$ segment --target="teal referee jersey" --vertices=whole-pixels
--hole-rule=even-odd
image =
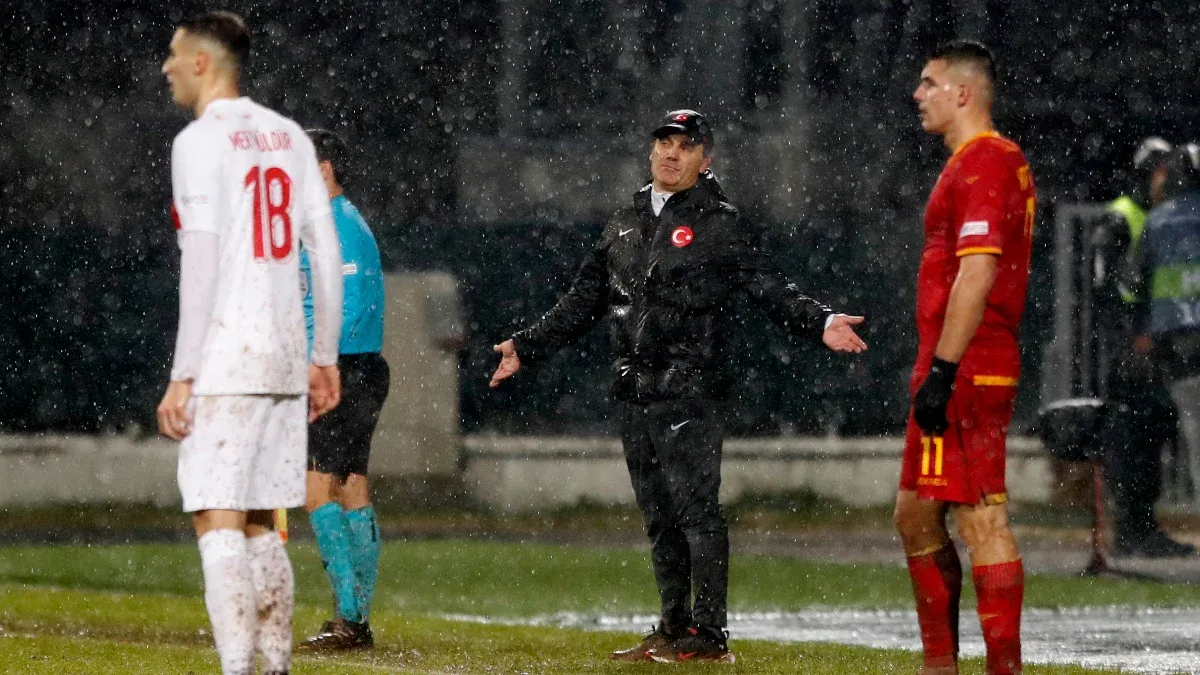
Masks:
[[[360,213],[344,195],[330,200],[343,260],[342,270],[344,290],[342,331],[339,343],[339,354],[377,353],[382,351],[384,294],[380,254],[375,238]],[[314,322],[313,301],[311,290],[311,269],[307,250],[302,250],[300,260],[301,283],[308,340],[311,349]]]

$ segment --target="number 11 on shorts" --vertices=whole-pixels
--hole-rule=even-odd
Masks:
[[[926,476],[930,475],[931,446],[933,457],[933,476],[941,476],[943,472],[943,458],[944,438],[941,436],[931,436],[921,435],[922,448],[921,465],[921,475]]]

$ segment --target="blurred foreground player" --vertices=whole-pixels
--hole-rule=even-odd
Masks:
[[[994,62],[986,46],[961,40],[938,47],[927,60],[914,96],[925,131],[941,136],[952,153],[930,196],[924,218],[925,243],[918,276],[917,311],[919,349],[911,381],[913,404],[908,426],[895,515],[915,593],[924,652],[922,675],[957,674],[958,614],[962,572],[958,555],[944,521],[950,509],[970,554],[989,675],[1005,675],[1021,672],[1019,629],[1023,590],[1023,569],[1017,545],[1006,519],[1005,439],[1012,412],[1020,366],[1017,334],[1025,300],[1036,202],[1030,169],[1019,147],[994,131],[990,113],[995,83]]]
[[[338,362],[342,381],[342,404],[310,425],[308,442],[307,509],[323,564],[334,595],[336,615],[302,645],[309,649],[339,650],[373,646],[373,636],[367,620],[377,578],[380,543],[377,520],[369,497],[367,475],[371,442],[390,384],[389,368],[382,355],[384,293],[380,254],[376,241],[364,218],[343,193],[347,149],[341,138],[327,130],[315,129],[307,131],[315,147],[323,181],[330,199],[342,256],[343,310]],[[307,250],[301,252],[301,280],[309,339],[313,330],[313,298]]]
[[[263,673],[278,675],[289,671],[292,645],[293,572],[279,536],[272,529],[273,509],[303,505],[307,421],[337,406],[340,389],[336,360],[342,298],[338,244],[312,144],[297,124],[238,94],[239,73],[249,53],[249,34],[241,18],[229,12],[210,12],[184,22],[175,33],[163,68],[175,102],[197,117],[175,139],[172,154],[173,211],[181,251],[180,318],[170,385],[156,412],[161,433],[181,442],[178,477],[185,512],[193,512],[203,571],[206,603],[224,674],[249,675],[255,671],[255,651],[261,653]],[[311,252],[316,302],[316,326],[310,366],[297,274],[300,242]]]

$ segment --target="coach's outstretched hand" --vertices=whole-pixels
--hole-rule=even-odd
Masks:
[[[333,409],[339,404],[341,392],[340,374],[337,366],[318,366],[310,363],[309,374],[309,423],[313,422],[322,415]]]
[[[493,388],[497,387],[502,381],[516,374],[521,367],[520,360],[516,352],[514,340],[510,339],[494,346],[494,351],[502,355],[501,360],[496,370],[492,376],[489,386]]]
[[[863,316],[852,316],[841,314],[835,314],[825,330],[822,337],[824,344],[833,351],[851,353],[860,353],[867,350],[867,345],[853,330],[851,326],[861,324],[865,320]]]
[[[187,408],[191,395],[192,381],[171,381],[165,394],[157,408],[156,415],[160,432],[165,436],[174,440],[179,441],[189,434],[191,430],[192,418]]]

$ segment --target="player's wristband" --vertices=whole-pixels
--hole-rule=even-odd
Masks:
[[[934,356],[928,377],[930,381],[942,384],[948,388],[953,388],[953,384],[955,380],[959,364],[947,361]]]

